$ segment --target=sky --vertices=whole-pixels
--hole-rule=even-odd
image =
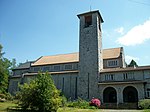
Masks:
[[[133,59],[141,66],[150,65],[150,0],[0,0],[0,43],[3,47],[3,52],[5,52],[4,58],[5,57],[11,60],[14,58],[16,59],[17,63],[23,63],[23,62],[36,60],[42,56],[71,53],[79,51],[79,20],[77,15],[92,10],[99,10],[101,14],[104,21],[102,25],[102,35],[103,49],[109,48],[122,47],[124,48],[124,51],[127,64]]]

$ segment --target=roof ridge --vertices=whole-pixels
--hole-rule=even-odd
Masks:
[[[120,48],[120,49],[124,47],[118,47],[114,48],[106,48],[102,50],[107,50],[116,49]]]
[[[41,56],[43,57],[56,56],[65,55],[74,54],[78,54],[80,52],[73,52],[73,53],[61,54],[57,54],[53,55]]]

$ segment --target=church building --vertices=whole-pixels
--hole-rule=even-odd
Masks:
[[[18,67],[13,70],[13,74],[10,79],[9,84],[9,92],[14,95],[19,90],[18,83],[25,84],[23,83],[28,83],[37,75],[39,71],[46,72],[47,70],[49,74],[51,74],[55,84],[58,89],[62,91],[65,96],[69,99],[75,100],[79,97],[88,101],[93,98],[99,98],[102,104],[102,105],[109,106],[113,105],[116,106],[131,103],[137,104],[140,99],[150,98],[150,66],[128,67],[126,66],[124,52],[123,47],[104,49],[102,47],[102,31],[101,26],[104,21],[99,11],[98,10],[92,11],[84,13],[77,15],[79,19],[79,52],[67,54],[54,55],[50,56],[43,56],[39,58],[35,61],[27,62],[22,64]]]

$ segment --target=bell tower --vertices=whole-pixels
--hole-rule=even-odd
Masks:
[[[92,11],[84,13],[77,15],[79,19],[80,23],[79,34],[79,67],[78,86],[78,96],[82,98],[82,99],[89,100],[93,98],[91,97],[98,97],[98,78],[100,71],[103,67],[102,50],[102,38],[101,33],[102,35],[101,27],[101,23],[103,23],[103,20],[98,10],[96,11]]]

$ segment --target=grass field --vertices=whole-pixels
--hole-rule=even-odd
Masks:
[[[67,108],[67,107],[66,108],[60,108],[58,109],[58,112],[98,112],[98,110],[92,110],[92,109],[77,109],[77,108]],[[7,109],[8,107],[16,106],[17,104],[14,104],[14,103],[9,101],[9,102],[0,102],[0,112],[7,112]],[[99,109],[99,110],[101,110]],[[100,111],[99,112],[100,112]]]
[[[108,109],[110,110],[104,109],[81,109],[73,108],[63,107],[65,108],[60,108],[59,107],[58,112],[116,112],[114,111],[119,112],[133,112],[132,110],[130,111],[131,110],[127,110],[121,111],[123,110],[112,110]],[[15,103],[8,101],[10,102],[0,102],[0,112],[7,112],[7,108],[10,107],[16,106],[18,104],[13,104]],[[146,109],[148,110],[134,110],[134,111],[135,112],[135,111],[138,112],[150,112],[150,109]]]

